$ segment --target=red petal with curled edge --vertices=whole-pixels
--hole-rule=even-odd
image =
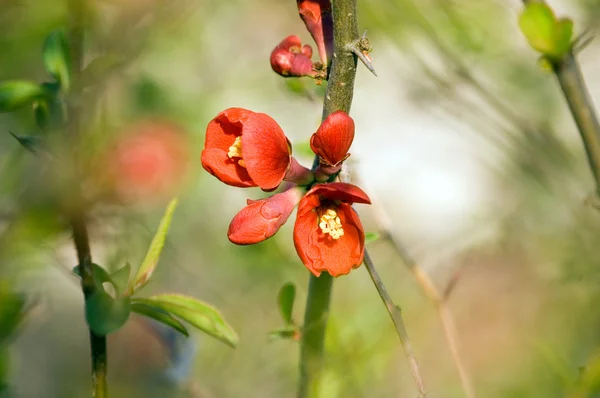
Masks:
[[[233,219],[230,224],[228,232],[228,237],[231,242],[240,245],[245,245],[258,243],[267,239],[274,235],[287,220],[302,196],[301,191],[295,187],[285,192],[274,195],[266,199],[256,200],[248,200],[248,205],[239,212]]]
[[[283,131],[276,121],[266,114],[258,113],[252,113],[244,123],[244,127],[242,137],[242,145],[243,157],[247,171],[254,182],[263,190],[271,190],[276,188],[282,181],[290,165],[291,159],[291,151],[286,137]]]
[[[318,215],[315,208],[321,204],[315,196],[311,197],[305,196],[300,203],[294,229],[294,243],[297,253],[304,264],[317,278],[324,271],[335,277],[347,274],[353,269],[358,267],[362,264],[364,253],[364,243],[365,239],[363,227],[358,216],[348,203],[340,203],[336,209],[345,233],[338,239],[334,239],[322,232],[318,225]]]
[[[201,156],[201,160],[203,168],[218,179],[228,185],[239,187],[251,187],[258,186],[252,180],[246,169],[238,164],[238,159],[231,159],[228,155],[229,148],[234,142],[237,136],[241,136],[245,121],[255,112],[240,108],[230,108],[218,114],[213,120],[212,118],[207,127],[205,141],[205,146]]]
[[[331,0],[297,0],[298,11],[308,30],[315,41],[322,62],[326,65],[331,54],[333,43],[333,28],[331,10]]]
[[[336,166],[342,162],[349,156],[348,151],[353,141],[355,133],[355,125],[352,118],[342,111],[336,111],[328,116],[322,123],[315,134],[312,135],[310,142],[311,148],[320,158],[326,164],[332,166]]]
[[[306,195],[306,197],[313,196],[326,199],[333,201],[340,201],[352,204],[353,203],[371,204],[370,198],[368,196],[365,192],[356,186],[351,184],[338,182],[331,182],[333,183],[319,184],[315,185]]]

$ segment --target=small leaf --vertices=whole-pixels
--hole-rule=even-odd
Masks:
[[[554,47],[554,28],[556,20],[552,9],[544,3],[531,3],[526,5],[524,10],[519,17],[519,25],[523,33],[532,47],[536,50],[544,54],[551,53]]]
[[[70,67],[70,56],[68,44],[64,32],[60,31],[54,31],[48,35],[45,42],[43,52],[43,60],[45,67],[49,74],[53,76],[60,84],[63,90],[68,91],[70,86],[70,78],[71,74]]]
[[[8,81],[0,83],[0,112],[5,112],[15,110],[37,99],[47,98],[50,94],[47,89],[39,85],[29,81]]]
[[[281,315],[285,323],[289,325],[293,324],[292,317],[294,303],[296,292],[296,288],[294,284],[290,283],[285,283],[282,287],[279,292],[278,297],[278,304]]]
[[[288,327],[276,330],[269,333],[269,339],[290,339],[295,341],[299,341],[301,336],[299,328],[295,326],[291,327]]]
[[[114,332],[121,328],[128,319],[131,309],[131,305],[130,298],[128,297],[114,299],[102,289],[98,289],[88,297],[85,303],[85,314],[88,325],[97,335],[106,335]]]
[[[110,274],[102,267],[97,264],[93,263],[92,266],[94,281],[97,289],[104,290],[102,284],[106,282],[110,283],[116,290],[118,290],[117,286],[113,280]],[[75,266],[72,271],[75,274],[81,278],[81,271],[79,266]]]
[[[131,279],[128,287],[127,292],[130,295],[145,285],[149,280],[156,267],[165,242],[174,211],[177,205],[177,200],[175,197],[169,204],[161,220],[157,231],[150,245],[147,253],[135,276]]]
[[[131,273],[131,267],[129,263],[126,263],[126,265],[111,274],[112,279],[119,296],[123,293],[127,287]]]
[[[134,299],[134,302],[148,305],[162,310],[172,315],[180,318],[188,323],[234,348],[238,345],[239,338],[235,332],[225,321],[221,315],[215,308],[192,297],[176,294],[163,294],[143,299]]]
[[[365,235],[365,244],[367,244],[375,241],[379,239],[380,238],[380,234],[375,232],[366,232]]]
[[[131,310],[136,313],[153,319],[170,327],[178,331],[187,337],[190,337],[186,327],[178,320],[170,314],[159,308],[140,302],[134,301],[131,306]]]
[[[553,55],[560,58],[567,53],[571,49],[573,32],[573,21],[569,19],[561,19],[555,24],[554,35],[554,46]]]

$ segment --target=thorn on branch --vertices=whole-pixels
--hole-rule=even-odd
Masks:
[[[365,31],[363,35],[358,39],[347,45],[346,49],[356,55],[361,61],[368,69],[372,73],[376,76],[378,76],[372,64],[372,59],[369,54],[372,50],[368,39],[366,36],[367,32]]]

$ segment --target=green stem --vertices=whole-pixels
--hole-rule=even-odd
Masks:
[[[69,44],[71,59],[72,87],[67,101],[68,107],[68,133],[75,146],[78,141],[81,127],[81,118],[80,105],[82,89],[80,80],[83,64],[85,12],[85,5],[83,0],[68,0],[69,18]],[[68,209],[73,235],[73,240],[77,255],[81,278],[81,286],[86,302],[96,289],[96,284],[94,280],[91,251],[85,216],[85,211],[82,207],[83,203],[83,196],[78,185],[81,180],[77,171],[73,177],[75,189],[70,194]],[[90,328],[89,332],[90,338],[92,373],[92,398],[108,398],[107,379],[107,359],[106,336],[96,335]],[[79,169],[79,156],[77,148],[73,148],[73,159],[74,171]]]
[[[553,69],[565,97],[584,144],[589,164],[596,183],[596,195],[600,197],[600,125],[590,96],[582,74],[576,59],[571,50],[558,61],[552,61]],[[522,0],[525,5],[532,3],[539,2],[546,3],[542,0]]]
[[[334,48],[327,89],[325,96],[323,110],[323,120],[332,113],[339,110],[349,113],[352,101],[357,62],[357,58],[347,47],[359,39],[356,0],[337,0],[332,2]],[[324,342],[329,310],[333,279],[329,274],[323,273],[320,277],[310,276],[309,287],[301,344],[300,373],[298,393],[298,398],[319,398],[319,387],[324,365]],[[315,159],[313,170],[318,166],[319,162]]]
[[[333,282],[333,278],[327,273],[323,273],[319,278],[311,274],[309,285],[302,337],[301,351],[300,382],[299,386],[298,397],[318,397],[320,377],[323,369],[324,343],[325,334],[328,318],[329,306]]]
[[[600,196],[600,126],[589,94],[584,80],[576,60],[572,53],[569,53],[559,62],[554,65],[554,70],[584,144],[589,164],[596,183],[596,194]]]

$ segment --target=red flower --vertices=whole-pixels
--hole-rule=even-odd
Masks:
[[[118,141],[104,155],[99,172],[105,178],[107,184],[124,200],[148,198],[164,195],[170,195],[185,174],[189,157],[188,147],[189,143],[182,128],[168,121],[154,120],[146,120],[126,127],[119,136]]]
[[[236,244],[243,245],[258,243],[267,239],[274,235],[287,220],[302,196],[301,190],[297,188],[293,188],[282,193],[276,194],[266,199],[256,200],[247,200],[248,205],[239,212],[233,219],[230,224],[228,232],[228,237],[230,241]]]
[[[333,276],[348,274],[351,270],[360,266],[363,260],[365,237],[363,227],[357,214],[351,207],[351,203],[361,203],[370,204],[370,198],[359,188],[347,183],[328,183],[315,185],[300,201],[294,231],[294,242],[296,250],[303,263],[314,275],[318,276],[323,272],[327,272]]]
[[[316,72],[313,68],[313,64],[311,59],[312,55],[312,48],[308,45],[303,46],[299,37],[292,35],[285,38],[271,53],[270,62],[273,70],[277,73],[283,76],[293,76],[297,77],[304,76],[315,76]]]
[[[331,0],[297,0],[298,11],[301,17],[316,43],[321,60],[326,66],[331,55],[333,44],[333,27],[331,11]]]
[[[205,146],[201,157],[203,166],[207,171],[226,184],[239,187],[252,187],[257,186],[265,190],[273,190],[280,184],[289,168],[291,160],[291,150],[289,142],[280,126],[270,116],[240,108],[229,108],[219,114],[209,122],[206,133]]]
[[[332,167],[337,167],[351,155],[348,152],[353,140],[355,131],[355,125],[352,118],[342,111],[336,111],[328,116],[322,123],[315,134],[313,134],[310,141],[311,149],[319,156],[321,164]]]

